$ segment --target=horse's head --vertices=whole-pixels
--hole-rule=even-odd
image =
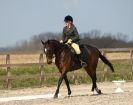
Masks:
[[[49,40],[45,42],[43,40],[42,42],[43,46],[43,50],[46,56],[47,62],[49,64],[51,64],[53,60],[55,52],[55,47],[56,43],[54,43],[58,41]]]

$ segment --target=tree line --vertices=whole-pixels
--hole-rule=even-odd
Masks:
[[[90,31],[85,33],[81,33],[80,35],[81,43],[86,44],[93,45],[99,48],[126,48],[133,47],[133,41],[128,41],[128,39],[127,35],[126,35],[122,33],[113,34],[111,33],[102,33],[101,31],[97,30],[92,30]],[[15,51],[29,51],[42,50],[42,47],[41,40],[47,41],[45,40],[52,39],[59,40],[60,42],[62,35],[62,33],[52,33],[48,32],[50,33],[42,33],[38,35],[34,35],[28,42],[28,40],[24,40],[16,43],[16,45],[14,47],[10,48],[10,50]]]

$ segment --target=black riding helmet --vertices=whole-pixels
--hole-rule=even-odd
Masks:
[[[73,20],[72,16],[68,15],[64,18],[65,23],[66,22],[70,21],[73,22]]]

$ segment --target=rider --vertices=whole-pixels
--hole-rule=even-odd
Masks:
[[[67,44],[71,45],[71,47],[73,47],[76,53],[77,54],[80,61],[81,62],[81,66],[83,67],[87,66],[87,65],[82,56],[83,56],[81,53],[79,46],[80,42],[79,34],[78,33],[77,29],[73,23],[73,18],[69,15],[67,15],[64,20],[65,24],[65,28],[64,26],[63,31],[62,40],[60,42],[62,43],[63,42]]]

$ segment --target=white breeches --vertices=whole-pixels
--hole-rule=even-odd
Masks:
[[[71,45],[74,49],[76,53],[76,54],[80,54],[81,52],[78,44],[74,43],[71,44]]]

